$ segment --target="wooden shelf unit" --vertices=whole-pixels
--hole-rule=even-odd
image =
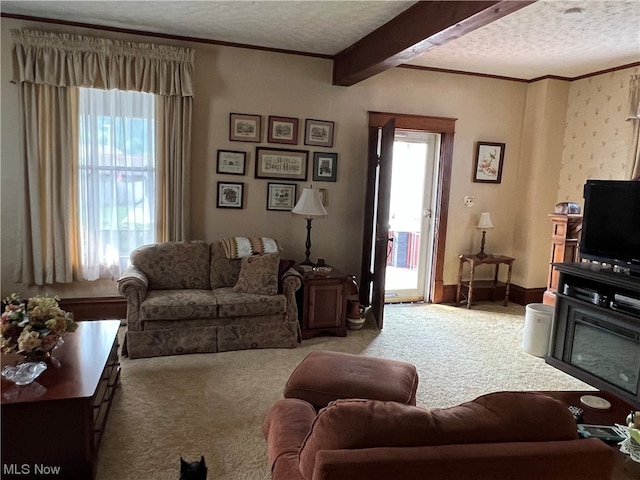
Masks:
[[[555,305],[556,294],[557,290],[559,273],[553,265],[555,263],[579,262],[579,251],[580,235],[582,224],[582,215],[576,214],[549,214],[552,224],[552,245],[547,288],[543,295],[543,303],[551,306]]]

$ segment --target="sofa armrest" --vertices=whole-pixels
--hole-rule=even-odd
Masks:
[[[289,268],[282,276],[281,282],[282,284],[282,294],[286,295],[287,303],[287,315],[289,319],[295,319],[297,322],[298,316],[298,310],[296,298],[296,292],[302,285],[302,277],[300,273],[293,268]]]
[[[471,478],[475,480],[513,479],[522,480],[582,480],[586,479],[607,480],[611,478],[615,451],[599,439],[585,439],[542,442],[521,442],[451,445],[443,445],[424,447],[405,447],[328,450],[318,451],[312,479],[349,480],[385,480],[391,478],[401,478],[405,480],[467,480]]]
[[[148,287],[148,279],[144,272],[135,266],[130,266],[121,276],[118,281],[118,291],[127,301],[127,326],[128,330],[137,331],[141,330],[139,321],[140,317],[140,310],[141,304],[147,295]]]

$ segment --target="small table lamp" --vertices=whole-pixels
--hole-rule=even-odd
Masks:
[[[306,257],[304,261],[299,264],[302,265],[307,265],[316,267],[314,263],[309,260],[311,243],[310,239],[311,223],[314,218],[325,218],[329,215],[323,206],[319,191],[312,188],[304,188],[301,196],[299,200],[292,210],[292,214],[305,217],[307,221],[307,226],[306,249],[305,253]]]
[[[476,256],[480,258],[484,258],[488,256],[484,252],[485,244],[485,240],[486,230],[494,227],[491,220],[489,212],[485,212],[480,214],[480,218],[479,222],[477,226],[478,229],[482,230],[481,250]]]

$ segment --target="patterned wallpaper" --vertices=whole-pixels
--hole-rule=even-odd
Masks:
[[[572,82],[569,93],[564,145],[559,181],[558,202],[571,201],[583,205],[582,192],[586,179],[629,179],[632,167],[631,150],[632,124],[626,120],[628,105],[630,76],[640,73],[640,67],[633,67]]]

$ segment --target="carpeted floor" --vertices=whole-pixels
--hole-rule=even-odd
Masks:
[[[305,341],[296,349],[254,350],[130,360],[122,357],[121,387],[116,395],[99,454],[97,480],[174,480],[178,478],[180,456],[193,461],[205,455],[211,480],[265,480],[269,478],[265,445],[261,431],[262,422],[270,406],[281,397],[284,383],[295,366],[312,350],[331,350],[397,359],[416,364],[420,378],[416,403],[424,408],[451,406],[491,391],[508,390],[585,390],[591,387],[546,364],[544,360],[522,352],[521,345],[525,308],[514,304],[507,307],[491,303],[481,303],[470,310],[444,305],[394,305],[385,307],[385,326],[381,332],[368,320],[362,330],[349,332],[347,338],[321,337]]]

